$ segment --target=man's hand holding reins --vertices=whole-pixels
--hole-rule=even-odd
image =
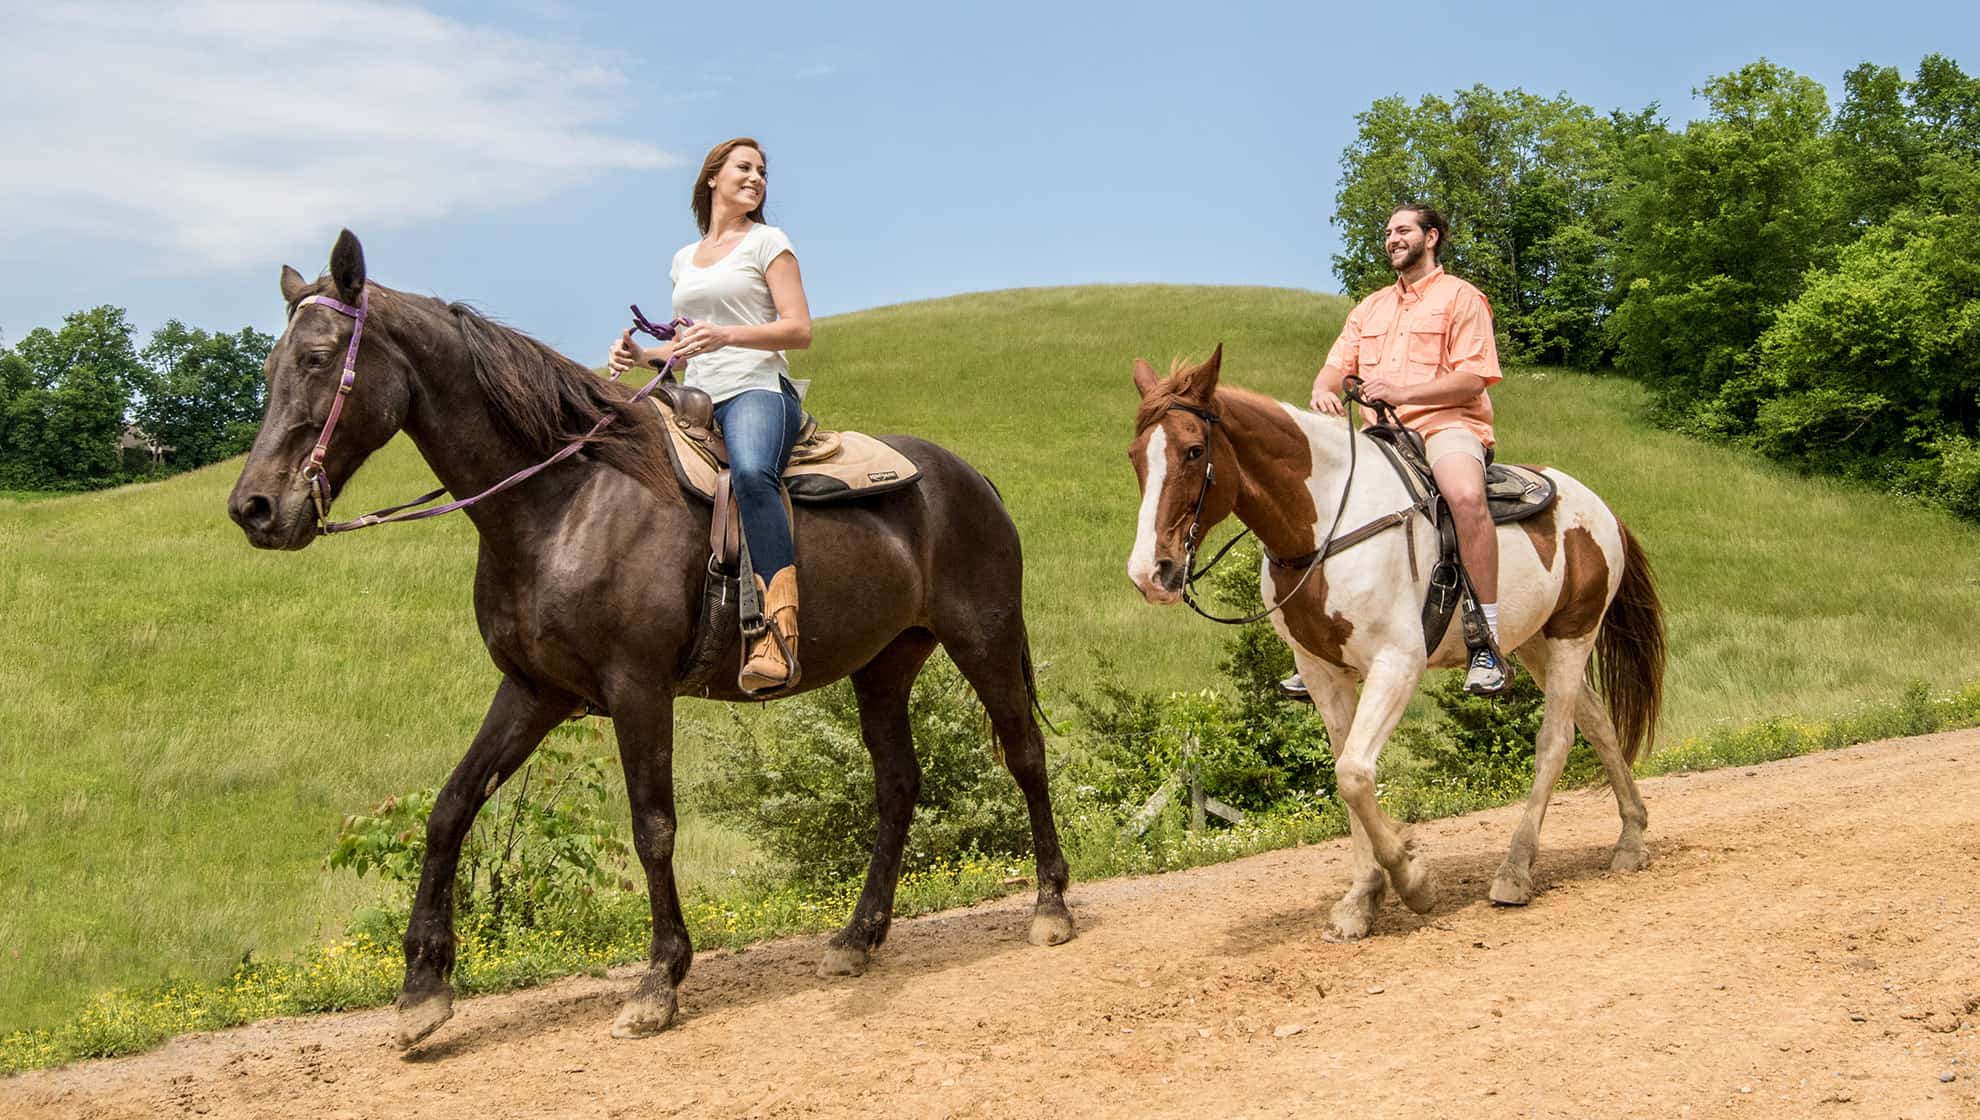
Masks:
[[[1342,398],[1339,384],[1329,384],[1333,380],[1323,372],[1316,376],[1311,394],[1310,405],[1313,410],[1324,415],[1345,416],[1345,404]]]

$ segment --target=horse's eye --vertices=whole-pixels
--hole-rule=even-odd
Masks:
[[[313,370],[322,368],[330,362],[331,358],[330,352],[325,350],[309,351],[303,357],[303,364],[308,368]]]
[[[1205,449],[1201,444],[1189,447],[1186,453],[1186,461],[1196,461],[1202,457]]]

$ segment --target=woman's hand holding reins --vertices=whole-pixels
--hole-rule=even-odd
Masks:
[[[681,331],[674,342],[673,355],[678,358],[689,358],[726,348],[735,342],[731,328],[707,323],[696,323]]]
[[[631,332],[627,329],[615,343],[608,356],[607,366],[615,376],[621,374],[636,364],[644,364],[647,360],[646,350],[631,339]]]

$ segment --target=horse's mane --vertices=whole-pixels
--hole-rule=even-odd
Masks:
[[[473,373],[501,427],[529,453],[546,458],[571,442],[582,439],[605,415],[616,415],[612,423],[590,438],[586,452],[655,491],[671,488],[673,477],[663,444],[664,435],[654,409],[647,405],[628,406],[633,390],[601,377],[525,333],[486,317],[466,303],[454,302],[446,307],[458,324],[469,355]]]
[[[1182,357],[1173,359],[1169,376],[1159,383],[1140,403],[1135,420],[1136,437],[1155,424],[1184,393],[1190,379],[1182,375],[1197,368]],[[1224,383],[1220,383],[1214,394],[1220,410],[1232,403],[1259,409],[1273,409],[1280,403],[1263,394]]]

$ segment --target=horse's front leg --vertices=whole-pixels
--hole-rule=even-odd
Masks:
[[[647,879],[652,925],[649,969],[617,1015],[611,1031],[616,1038],[641,1038],[658,1032],[670,1025],[678,1009],[678,988],[688,974],[693,952],[679,900],[672,864],[677,825],[672,776],[673,702],[664,685],[648,680],[635,697],[613,700],[611,705],[632,816],[634,847]]]
[[[1378,661],[1369,670],[1345,745],[1336,745],[1336,772],[1339,792],[1376,863],[1385,871],[1399,896],[1414,912],[1425,913],[1434,905],[1436,894],[1435,878],[1426,863],[1412,859],[1405,829],[1395,823],[1378,804],[1375,775],[1380,752],[1399,720],[1420,679],[1424,667],[1421,658],[1397,657]],[[1332,933],[1347,937],[1356,931],[1336,925]]]
[[[1387,875],[1376,861],[1365,829],[1351,812],[1349,820],[1352,850],[1352,878],[1348,890],[1332,909],[1326,939],[1333,941],[1356,941],[1368,935],[1387,888]],[[1331,747],[1343,751],[1352,731],[1356,703],[1355,680],[1343,669],[1296,654],[1297,667],[1326,726]]]
[[[452,1016],[453,993],[449,980],[455,962],[454,895],[461,845],[482,805],[524,762],[549,731],[573,712],[576,702],[565,694],[541,694],[510,676],[501,684],[470,748],[441,789],[427,823],[427,838],[421,878],[404,941],[406,973],[397,1004],[396,1037],[401,1047],[409,1047],[424,1039]]]

